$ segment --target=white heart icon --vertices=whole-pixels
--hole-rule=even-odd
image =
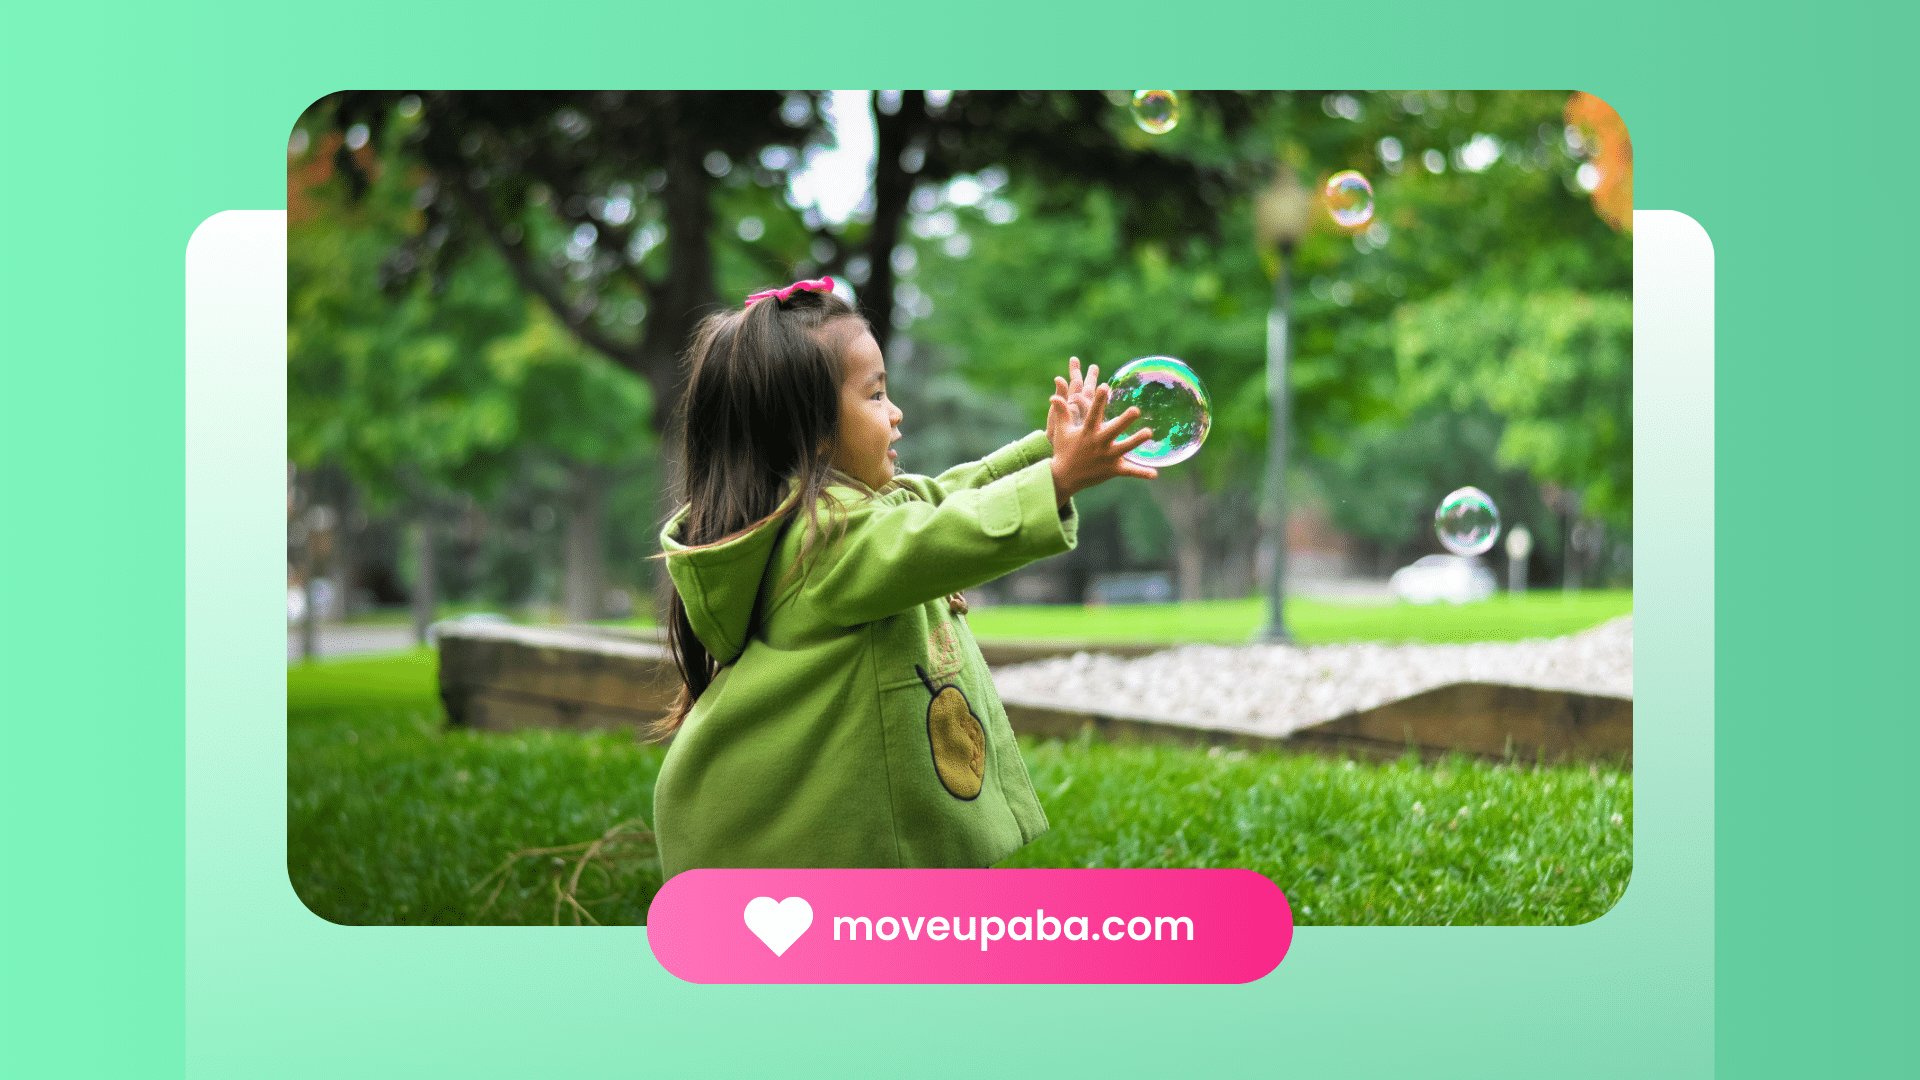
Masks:
[[[803,898],[793,897],[777,902],[770,897],[761,896],[749,901],[744,912],[744,920],[748,928],[766,944],[776,956],[782,955],[812,925],[813,913],[810,904]]]

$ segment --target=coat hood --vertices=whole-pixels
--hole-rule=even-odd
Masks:
[[[746,532],[714,544],[692,547],[680,543],[677,538],[689,510],[684,506],[664,528],[660,540],[671,580],[680,596],[692,629],[718,665],[725,666],[737,658],[746,646],[756,604],[768,565],[793,518],[791,501],[776,514]]]
[[[677,539],[690,508],[683,506],[666,525],[660,536],[661,550],[666,557],[669,574],[697,637],[717,664],[724,667],[742,654],[753,628],[755,611],[769,567],[797,516],[798,492],[793,490],[770,517],[739,534],[709,545],[687,546]],[[845,502],[868,494],[838,476],[826,489],[828,502]]]

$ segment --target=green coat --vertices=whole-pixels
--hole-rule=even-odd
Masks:
[[[1045,832],[1047,825],[987,667],[962,617],[951,613],[948,596],[1075,546],[1077,516],[1056,506],[1046,434],[1039,432],[933,479],[903,475],[877,495],[849,486],[832,487],[846,531],[837,542],[819,541],[803,575],[791,575],[806,529],[787,515],[722,544],[692,550],[675,541],[685,510],[661,535],[669,570],[696,634],[721,666],[668,749],[655,789],[654,824],[665,876],[696,867],[986,867]],[[833,519],[823,505],[822,528]]]

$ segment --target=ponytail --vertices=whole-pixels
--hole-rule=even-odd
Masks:
[[[850,327],[866,329],[865,320],[846,302],[828,291],[788,291],[755,298],[745,308],[711,315],[697,327],[687,355],[688,377],[677,413],[674,437],[682,466],[675,504],[686,511],[676,541],[688,547],[705,547],[761,527],[779,515],[806,509],[807,533],[800,560],[789,572],[797,572],[821,537],[818,508],[832,472],[831,448],[838,430],[841,371],[840,335],[827,332],[829,325],[851,320]],[[695,634],[678,588],[671,588],[667,606],[667,638],[682,685],[667,715],[650,726],[647,737],[658,742],[673,736],[716,676],[720,666]]]

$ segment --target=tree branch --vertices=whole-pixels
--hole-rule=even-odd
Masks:
[[[451,186],[470,216],[479,223],[490,241],[500,253],[523,288],[540,298],[547,306],[582,342],[615,360],[623,366],[644,375],[639,348],[636,344],[622,341],[607,333],[592,321],[590,314],[583,314],[570,305],[558,287],[535,270],[523,244],[508,243],[503,234],[503,228],[488,199],[465,183],[461,177],[442,176],[441,184]]]

